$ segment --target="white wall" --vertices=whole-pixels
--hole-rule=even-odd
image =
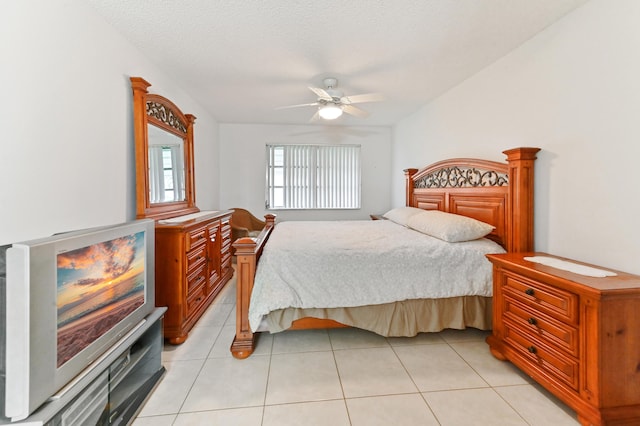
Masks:
[[[299,125],[228,124],[220,123],[220,153],[222,160],[220,166],[221,198],[220,203],[223,208],[243,207],[261,219],[266,212],[265,207],[265,145],[269,143],[330,144],[361,144],[362,207],[356,210],[314,210],[310,211],[294,210],[270,211],[276,214],[279,220],[341,220],[368,219],[371,213],[383,213],[390,209],[391,195],[390,172],[391,140],[391,129],[387,127],[352,127]]]
[[[542,147],[536,167],[536,250],[547,252],[634,273],[640,273],[640,193],[637,168],[640,157],[640,14],[640,2],[633,0],[593,0],[568,15],[514,51],[398,124],[394,130],[393,174],[406,167],[420,167],[439,159],[460,156],[475,156],[496,160],[503,160],[502,150],[519,146]],[[393,197],[396,204],[404,199],[403,187],[394,180]]]
[[[41,237],[68,230],[117,223],[135,218],[135,175],[130,76],[141,76],[152,84],[150,90],[170,98],[185,112],[196,115],[195,136],[197,202],[202,209],[217,209],[219,194],[217,167],[217,122],[180,89],[179,85],[150,62],[81,0],[28,0],[3,2],[0,17],[0,79],[2,83],[0,109],[0,183],[0,244]]]
[[[218,124],[172,78],[162,72],[80,0],[25,0],[4,2],[0,18],[0,80],[3,84],[0,106],[0,244],[44,236],[61,231],[120,222],[134,218],[134,168],[130,76],[141,76],[152,83],[151,90],[169,97],[186,112],[197,116],[195,131],[197,203],[202,210],[242,206],[264,215],[264,144],[270,142],[326,142],[361,143],[363,147],[363,207],[355,212],[316,211],[301,216],[298,212],[281,212],[280,218],[324,219],[361,218],[404,203],[403,169],[454,156],[477,156],[501,161],[503,149],[525,145],[542,147],[536,170],[536,249],[640,274],[640,200],[635,170],[640,152],[640,26],[640,2],[632,0],[592,0],[505,57],[395,126],[392,149],[388,128],[354,128],[360,135],[332,132],[315,136],[316,126],[221,125],[218,140]]]

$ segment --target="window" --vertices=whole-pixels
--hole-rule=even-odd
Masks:
[[[266,209],[360,209],[360,145],[267,145],[267,192]]]
[[[150,202],[155,203],[181,201],[185,199],[184,184],[184,169],[178,166],[184,163],[182,149],[182,145],[149,145],[148,157],[150,164],[149,170]]]
[[[163,167],[165,200],[174,200],[174,188],[173,157],[172,152],[170,147],[162,147],[162,161]]]

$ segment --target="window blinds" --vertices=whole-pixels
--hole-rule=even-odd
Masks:
[[[267,209],[347,209],[360,208],[360,145],[267,145]]]

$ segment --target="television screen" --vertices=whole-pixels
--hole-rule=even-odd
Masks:
[[[143,304],[145,295],[144,256],[145,250],[144,232],[137,233],[57,254],[57,368],[61,366],[125,318]]]

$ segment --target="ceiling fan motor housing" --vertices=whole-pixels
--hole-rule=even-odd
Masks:
[[[338,82],[336,78],[325,78],[323,81],[325,88],[326,93],[330,95],[332,98],[334,102],[339,102],[342,97],[342,92],[338,90],[334,89],[337,87]]]
[[[323,81],[323,83],[327,89],[332,89],[336,87],[337,87],[337,79],[335,78],[325,78]]]

